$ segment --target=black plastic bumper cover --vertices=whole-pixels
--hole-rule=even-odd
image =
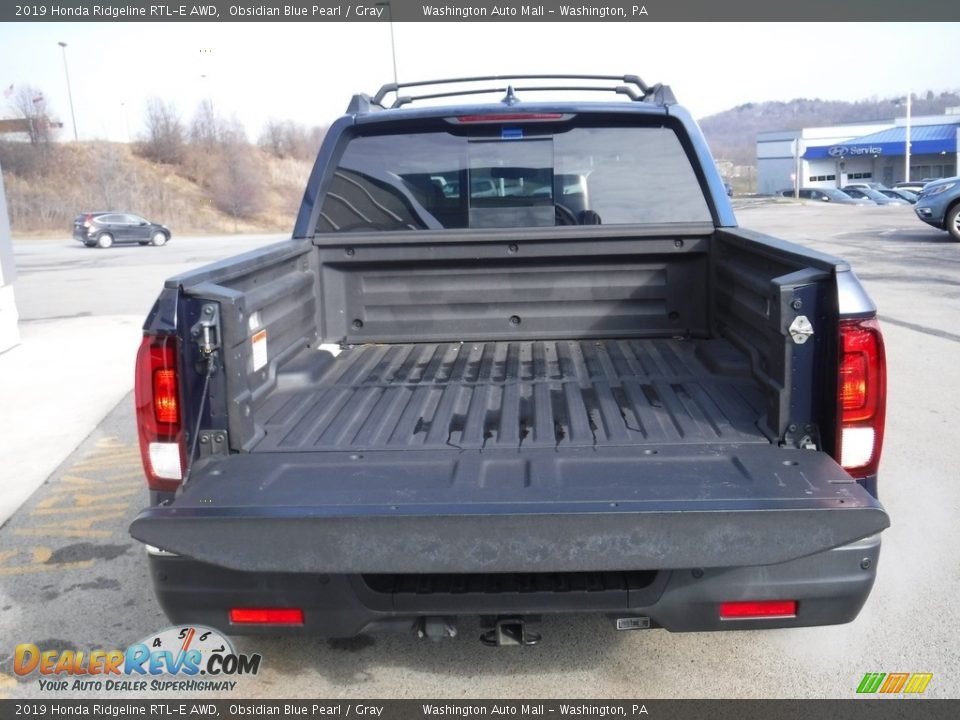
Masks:
[[[835,549],[772,566],[663,571],[648,585],[605,590],[506,592],[430,592],[378,593],[369,581],[357,575],[290,573],[254,573],[223,569],[182,557],[150,556],[151,572],[159,602],[173,624],[200,623],[234,634],[311,634],[329,637],[350,637],[364,632],[410,629],[418,616],[456,617],[482,615],[550,615],[570,613],[601,613],[616,617],[647,616],[653,625],[675,632],[798,627],[845,623],[855,619],[872,589],[879,558],[880,538],[875,536]],[[722,620],[719,616],[719,604],[730,600],[796,600],[796,616],[761,619]],[[231,625],[228,614],[230,607],[299,607],[305,613],[303,626]]]
[[[458,573],[619,571],[773,565],[835,548],[878,533],[890,524],[881,505],[823,453],[754,445],[665,449],[638,457],[636,448],[588,448],[563,454],[531,449],[519,459],[516,453],[369,453],[365,458],[336,452],[235,455],[209,459],[199,466],[171,505],[145,509],[132,524],[129,532],[142,542],[214,565],[244,571],[307,573]]]

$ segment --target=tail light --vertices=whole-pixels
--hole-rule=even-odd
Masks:
[[[186,458],[181,409],[180,387],[177,361],[179,344],[177,338],[169,336],[144,336],[139,350],[136,363],[135,396],[139,441],[144,469],[149,487],[159,491],[174,491],[182,480]]]
[[[837,461],[854,478],[863,478],[876,474],[881,454],[885,421],[886,365],[882,336],[877,319],[847,319],[840,322],[838,398],[839,412],[837,447]]]
[[[91,226],[93,218],[92,214],[87,214],[84,218],[83,227],[88,228]]]

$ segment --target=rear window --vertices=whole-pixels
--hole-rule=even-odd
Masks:
[[[386,231],[470,228],[527,227],[710,222],[711,215],[692,166],[673,129],[656,127],[581,127],[555,133],[532,134],[524,128],[498,127],[496,137],[434,132],[354,137],[346,148],[322,204],[315,232]]]

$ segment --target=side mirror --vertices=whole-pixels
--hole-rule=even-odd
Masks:
[[[142,221],[138,224],[141,226],[146,226],[149,224],[145,221]]]

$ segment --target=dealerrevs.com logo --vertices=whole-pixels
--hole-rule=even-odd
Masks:
[[[33,643],[17,644],[14,656],[14,670],[19,677],[37,673],[40,690],[53,692],[62,691],[135,692],[146,691],[219,691],[235,689],[238,681],[226,678],[244,675],[256,675],[260,669],[261,654],[237,654],[229,639],[213,628],[201,626],[171,627],[149,636],[123,650],[67,650],[40,648]]]

